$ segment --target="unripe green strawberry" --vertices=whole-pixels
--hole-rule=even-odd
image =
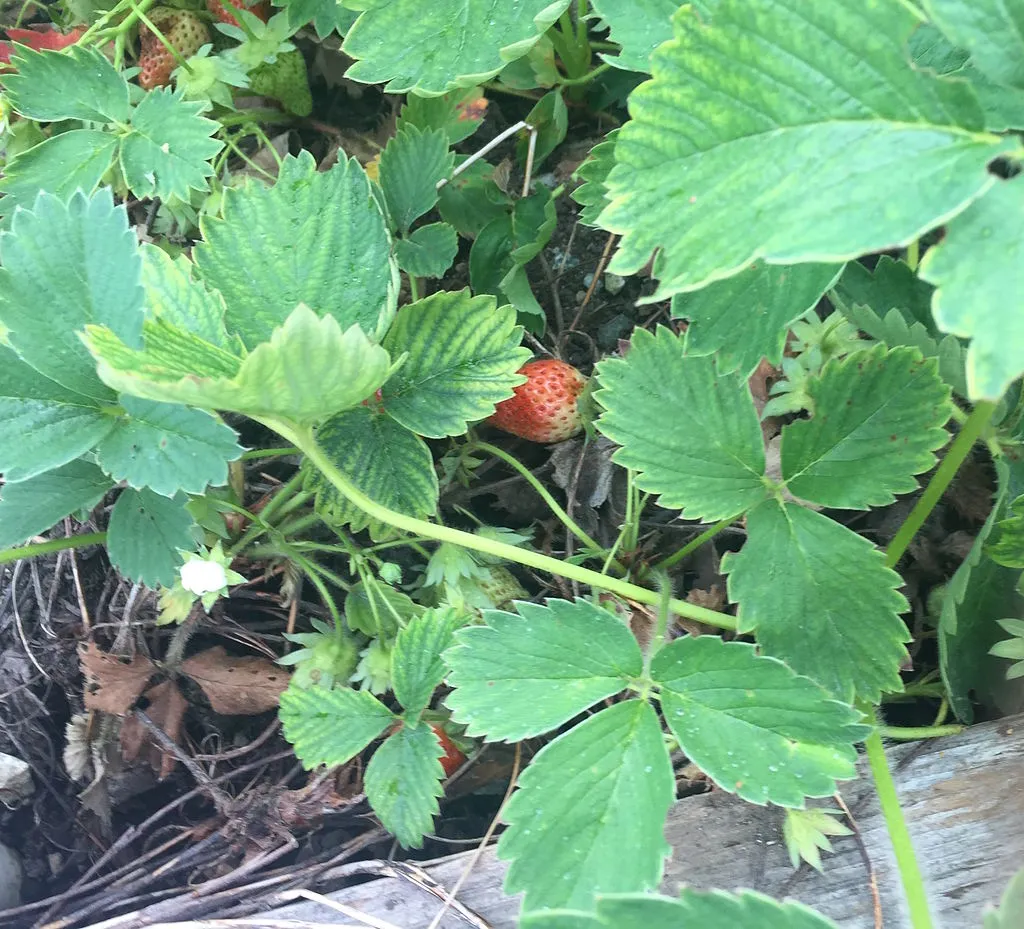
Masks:
[[[354,639],[346,632],[315,619],[311,621],[316,631],[308,633],[284,633],[287,639],[304,647],[280,658],[277,663],[295,668],[291,682],[296,688],[305,689],[315,686],[331,688],[336,685],[345,686],[357,666],[358,648]]]
[[[299,116],[308,116],[312,110],[312,101],[305,61],[300,51],[294,49],[278,54],[275,62],[262,64],[250,74],[250,91],[261,96],[266,96],[280,101],[289,112]]]
[[[150,12],[149,18],[183,59],[188,59],[210,40],[209,32],[204,22],[192,12],[159,6]],[[147,90],[170,84],[171,73],[178,65],[177,60],[154,33],[143,25],[140,29],[140,52],[138,62],[141,69],[138,80],[140,86]]]

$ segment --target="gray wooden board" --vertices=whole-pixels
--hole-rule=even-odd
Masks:
[[[889,748],[888,756],[927,885],[934,918],[941,929],[980,929],[984,905],[997,902],[1014,871],[1024,866],[1024,719],[1023,715],[973,727],[956,736]],[[781,838],[781,810],[752,806],[719,791],[679,801],[670,812],[665,832],[674,850],[661,891],[673,895],[682,884],[701,889],[752,888],[775,897],[800,900],[834,919],[842,929],[871,929],[874,924],[865,861],[853,837],[833,839],[835,854],[825,856],[824,876],[805,866],[794,873]],[[909,929],[893,855],[866,765],[861,763],[861,779],[844,785],[841,794],[855,817],[878,878],[886,929]],[[438,909],[438,900],[402,879],[381,879],[328,895],[338,901],[406,929],[426,929]],[[488,848],[464,884],[457,898],[498,929],[515,929],[519,902],[501,894],[505,867]],[[322,905],[303,902],[274,910],[274,917],[326,923],[350,922]],[[455,885],[470,856],[463,853],[425,866],[432,877],[447,889]],[[449,914],[441,929],[465,929],[467,923]]]

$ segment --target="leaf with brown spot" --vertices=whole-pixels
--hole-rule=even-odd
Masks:
[[[92,642],[79,647],[80,664],[85,678],[84,699],[86,709],[100,711],[116,715],[127,715],[157,668],[146,656],[136,655],[128,661],[124,661],[116,656],[102,651]]]
[[[188,675],[200,686],[215,712],[225,715],[256,715],[277,708],[281,694],[288,686],[289,674],[267,659],[256,657],[241,658],[228,655],[220,645],[191,656],[181,666],[182,672]]]
[[[149,764],[162,780],[174,770],[176,759],[153,743],[150,733],[135,715],[124,720],[120,734],[122,754],[126,761],[133,761],[140,758]],[[184,715],[188,707],[187,701],[173,681],[164,681],[146,690],[145,696],[149,703],[146,713],[152,721],[157,726],[174,742],[178,743]]]

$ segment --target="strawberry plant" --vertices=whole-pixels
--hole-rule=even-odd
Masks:
[[[687,4],[529,0],[496,5],[367,0],[358,3],[180,4],[171,9],[122,1],[66,31],[17,32],[2,81],[5,159],[0,195],[0,563],[99,542],[123,576],[160,591],[160,622],[180,624],[179,651],[199,616],[264,567],[282,573],[285,601],[308,580],[326,616],[285,634],[292,676],[279,704],[283,732],[306,768],[341,766],[371,750],[362,785],[379,820],[405,847],[419,847],[433,827],[444,785],[475,741],[542,744],[517,781],[498,846],[529,929],[646,925],[829,927],[823,915],[751,893],[655,896],[669,850],[661,833],[675,794],[672,754],[679,751],[722,791],[795,812],[836,792],[864,751],[876,780],[915,929],[933,924],[883,749],[883,736],[940,736],[970,722],[989,681],[1021,676],[1024,316],[1017,305],[1024,237],[1024,53],[1011,4],[889,0],[854,8],[837,0],[702,0]],[[609,273],[643,278],[636,295],[659,310],[583,373],[561,359],[530,358],[550,322],[537,281],[570,178],[533,176],[567,136],[570,114],[628,97],[628,119],[593,145],[575,174],[580,223],[608,233]],[[914,682],[942,699],[939,719],[924,731],[888,727],[880,707],[904,694],[913,672],[902,560],[975,446],[992,471],[993,500],[966,556],[935,597],[938,678]],[[309,150],[280,155],[263,125],[320,126],[306,52],[341,32],[349,80],[407,96],[372,156],[319,163]],[[595,541],[524,463],[477,432],[491,426],[534,443],[603,442],[624,486],[625,510],[613,544]],[[580,550],[561,558],[528,532],[488,525],[470,511],[441,510],[442,488],[472,487],[484,457],[504,463],[536,493]],[[730,526],[742,540],[724,554],[722,604],[681,597],[678,564]],[[529,97],[497,166],[469,149],[491,94]],[[668,555],[642,546],[644,509],[700,523],[701,535]],[[266,500],[247,502],[242,461],[293,456],[298,463]],[[830,817],[793,812],[786,823],[798,853],[819,864]],[[914,494],[886,540],[852,528],[850,514],[874,513]],[[67,516],[86,516],[103,503],[101,531],[31,542]],[[519,567],[581,588],[531,603]]]

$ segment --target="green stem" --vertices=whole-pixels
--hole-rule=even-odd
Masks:
[[[226,128],[238,125],[265,123],[287,123],[294,122],[294,117],[280,110],[272,108],[252,108],[222,115],[216,118],[221,125]]]
[[[691,553],[702,546],[734,522],[736,517],[724,519],[712,525],[677,551],[652,567],[667,571],[682,561]]]
[[[981,401],[974,408],[913,509],[892,540],[886,551],[886,565],[893,568],[903,555],[914,537],[939,501],[974,445],[986,428],[996,409],[996,403],[989,401]]]
[[[407,275],[409,286],[411,302],[417,302],[419,299],[419,288],[415,276],[411,274]]]
[[[95,532],[56,539],[0,550],[0,565],[27,558],[32,558],[65,550],[79,548],[104,543],[106,539],[106,532]]]
[[[521,475],[539,495],[551,511],[574,536],[599,556],[604,556],[604,549],[579,526],[557,502],[536,477],[517,459],[503,450],[486,442],[475,442],[472,447],[500,459]],[[617,562],[611,562],[617,569],[624,572],[624,567]]]
[[[963,731],[964,726],[955,724],[946,725],[913,727],[898,727],[878,726],[877,731],[882,738],[900,741],[911,741],[955,735]]]
[[[334,463],[316,442],[311,429],[300,427],[286,421],[268,418],[261,421],[298,447],[344,497],[371,517],[401,530],[441,542],[448,542],[475,551],[556,575],[617,594],[621,597],[652,605],[660,604],[661,596],[658,592],[532,551],[449,527],[435,524],[388,509],[362,493]],[[731,630],[736,628],[736,617],[697,606],[681,600],[671,599],[669,603],[671,610],[680,615],[713,626]]]
[[[933,925],[929,912],[926,890],[886,756],[880,732],[876,729],[865,742],[866,751],[881,809],[889,832],[910,914],[912,929],[932,929]]]
[[[299,453],[298,448],[290,447],[284,447],[264,449],[254,449],[244,452],[241,456],[241,460],[253,460],[294,455]]]
[[[321,517],[316,513],[308,513],[297,517],[289,521],[283,521],[277,525],[276,530],[279,534],[287,538],[295,536],[302,532],[306,529],[321,523]]]
[[[601,74],[611,69],[612,65],[605,62],[580,77],[563,79],[558,83],[563,87],[569,87],[582,85],[589,82]]]

